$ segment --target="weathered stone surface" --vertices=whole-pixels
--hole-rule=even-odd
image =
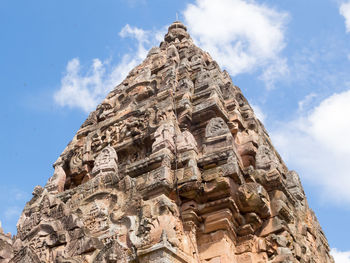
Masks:
[[[14,256],[13,251],[13,241],[10,233],[5,235],[1,226],[1,221],[0,224],[0,262],[3,263],[8,263],[13,257]]]
[[[298,175],[287,168],[274,148],[263,126],[256,118],[252,109],[238,87],[234,86],[227,72],[222,71],[210,55],[194,45],[184,25],[176,21],[170,26],[163,42],[156,48],[152,48],[144,62],[132,70],[124,81],[108,94],[105,100],[92,112],[54,165],[55,171],[44,188],[37,186],[33,192],[33,198],[27,203],[18,222],[18,235],[12,239],[0,232],[0,262],[172,262],[190,263],[307,262],[332,263],[327,241],[314,214],[309,208]]]

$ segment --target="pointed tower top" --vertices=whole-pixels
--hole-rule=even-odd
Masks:
[[[168,33],[165,36],[165,41],[170,43],[171,42],[175,41],[177,39],[181,41],[184,38],[190,38],[189,34],[187,33],[187,29],[185,25],[179,21],[175,21],[170,25],[168,29]]]
[[[186,32],[187,30],[187,29],[185,25],[180,21],[175,21],[169,26],[168,30],[175,28],[181,28],[185,30]]]

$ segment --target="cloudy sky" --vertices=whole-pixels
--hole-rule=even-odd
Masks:
[[[0,113],[0,176],[0,219],[5,230],[14,233],[17,219],[26,201],[30,199],[34,185],[44,185],[53,172],[52,165],[89,113],[103,97],[127,75],[128,71],[142,61],[150,48],[159,44],[169,24],[178,18],[186,24],[192,37],[198,46],[209,52],[220,65],[229,71],[235,84],[241,88],[268,130],[276,147],[290,168],[297,171],[301,177],[310,205],[315,211],[328,239],[337,263],[350,262],[350,176],[348,166],[350,162],[350,41],[350,0],[295,0],[291,1],[255,0],[199,0],[195,1],[165,0],[86,0],[34,1],[0,0],[0,76],[2,109]]]

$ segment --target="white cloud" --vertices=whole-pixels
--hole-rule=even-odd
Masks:
[[[262,69],[261,79],[266,83],[266,88],[273,88],[275,81],[288,73],[287,60],[279,55],[285,46],[284,35],[284,28],[288,15],[252,1],[236,0],[222,0],[220,5],[208,0],[203,0],[187,6],[184,16],[190,32],[201,47],[210,52],[220,65],[228,69],[232,76],[243,73],[252,72],[258,69]],[[87,71],[85,65],[81,65],[79,58],[74,58],[68,62],[65,73],[61,80],[61,87],[54,95],[55,102],[60,106],[77,107],[89,113],[105,96],[109,91],[123,80],[129,71],[144,59],[149,49],[163,39],[165,29],[149,31],[127,25],[118,34],[123,38],[129,37],[136,40],[137,48],[128,54],[124,55],[119,64],[113,65],[110,60],[94,59]]]
[[[19,218],[20,215],[22,211],[22,209],[16,206],[11,206],[13,207],[9,207],[5,210],[4,215],[6,220],[10,220],[15,218],[15,219]]]
[[[335,248],[331,249],[331,255],[334,257],[335,263],[350,263],[350,251],[345,252],[339,251]]]
[[[304,99],[298,102],[298,110],[299,112],[303,112],[305,109],[305,108],[309,106],[314,98],[318,96],[316,94],[312,92],[313,93],[308,94]]]
[[[61,80],[61,87],[54,95],[54,99],[57,104],[61,106],[76,107],[88,112],[94,109],[95,106],[105,97],[107,93],[122,81],[126,77],[130,70],[139,64],[147,56],[147,50],[151,47],[152,41],[154,41],[153,35],[160,33],[146,31],[139,28],[126,25],[119,34],[122,38],[129,37],[136,39],[138,48],[131,53],[124,55],[119,63],[115,65],[111,65],[111,61],[102,61],[98,58],[94,59],[88,71],[83,72],[79,58],[75,58],[69,61],[67,65],[65,74]]]
[[[350,32],[350,1],[346,2],[345,2],[340,5],[340,10],[339,10],[341,15],[345,18],[346,31],[349,32]]]
[[[119,34],[121,37],[125,37],[132,36],[136,38],[139,42],[142,42],[146,40],[146,36],[147,32],[142,29],[136,27],[132,27],[128,24],[122,28],[122,29]]]
[[[30,199],[30,195],[28,193],[16,188],[15,188],[11,190],[11,196],[13,196],[16,201],[26,201]]]
[[[224,67],[229,70],[230,74],[234,76],[243,73],[252,72],[257,69],[266,69],[262,74],[261,79],[265,81],[267,87],[272,88],[275,80],[288,72],[286,60],[279,55],[285,46],[284,32],[286,22],[288,17],[287,13],[280,12],[251,0],[221,0],[219,5],[216,1],[206,0],[198,1],[194,4],[189,4],[184,12],[185,21],[193,38],[202,48],[206,50]]]
[[[340,39],[338,35],[333,32],[327,38],[323,37],[317,37],[309,40],[305,40],[303,47],[294,51],[289,57],[288,63],[290,72],[288,76],[279,82],[286,88],[293,88],[293,94],[298,96],[304,93],[304,95],[313,93],[320,94],[330,94],[334,92],[339,92],[344,90],[344,83],[350,83],[350,76],[348,70],[349,62],[346,58],[349,51],[347,43]],[[317,99],[311,101],[313,105]]]
[[[277,58],[264,68],[263,72],[260,77],[261,80],[263,80],[267,88],[267,89],[271,89],[275,88],[275,82],[281,78],[281,77],[286,76],[289,74],[289,70],[286,59],[279,59]]]
[[[146,4],[146,0],[121,0],[126,3],[131,7],[133,8],[138,6],[140,5],[144,5]]]
[[[255,114],[258,119],[263,123],[264,123],[266,118],[266,114],[262,111],[261,107],[255,104],[252,104],[251,102],[250,106],[252,107]]]
[[[350,142],[349,138],[350,122],[350,90],[335,94],[322,101],[317,107],[308,112],[299,113],[300,115],[290,122],[280,124],[278,128],[274,129],[271,135],[273,141],[290,168],[298,171],[302,177],[315,185],[320,185],[322,194],[325,200],[350,203],[350,174],[348,164],[350,157]]]

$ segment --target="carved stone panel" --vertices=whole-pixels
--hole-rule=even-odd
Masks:
[[[102,150],[97,157],[94,164],[92,171],[93,176],[95,176],[105,174],[113,174],[118,172],[118,158],[116,152],[112,147],[108,146],[103,149]]]
[[[174,138],[175,134],[175,129],[173,124],[171,123],[164,123],[158,128],[154,134],[155,140],[155,141],[152,146],[152,152],[156,152],[162,149],[168,149],[174,152],[175,146]]]
[[[217,117],[211,119],[208,124],[205,131],[205,136],[208,137],[213,137],[225,134],[230,132],[230,131],[227,125],[223,119],[219,117]]]

